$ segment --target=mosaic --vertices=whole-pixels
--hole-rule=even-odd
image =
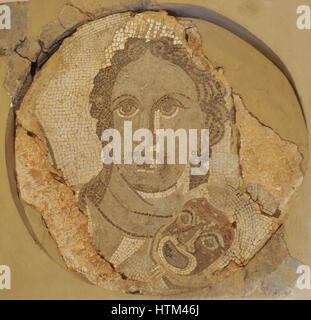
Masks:
[[[200,36],[194,27],[188,33],[189,25],[165,14],[148,12],[134,15],[130,13],[118,14],[92,22],[82,27],[64,42],[56,54],[58,59],[52,57],[43,68],[25,98],[18,115],[18,123],[27,128],[27,118],[35,119],[37,134],[44,142],[50,165],[63,180],[63,184],[74,193],[71,202],[87,220],[88,241],[93,246],[98,258],[108,262],[116,272],[132,282],[145,293],[174,294],[192,291],[215,283],[221,274],[234,272],[234,268],[244,266],[256,254],[279,227],[286,211],[289,198],[303,180],[299,167],[301,158],[294,146],[274,136],[271,142],[277,151],[282,146],[279,169],[286,177],[286,188],[280,183],[279,189],[272,189],[268,178],[260,183],[248,179],[248,171],[241,166],[241,153],[244,149],[242,128],[246,123],[239,123],[237,112],[247,112],[240,98],[233,94],[221,68],[216,69],[200,50]],[[209,145],[210,149],[209,170],[206,175],[190,175],[191,164],[154,165],[144,164],[119,164],[103,165],[100,154],[104,144],[101,140],[102,132],[109,127],[123,132],[125,119],[132,121],[133,129],[148,128],[152,133],[158,128],[210,129]],[[89,250],[84,246],[69,255],[68,235],[60,231],[62,226],[54,224],[52,232],[68,266],[85,274],[94,283],[99,283],[100,268],[95,269],[93,277],[78,257],[82,251]],[[244,154],[243,161],[262,161],[261,155]],[[17,167],[18,176],[23,170],[23,160]],[[62,201],[62,192],[59,196],[55,201]],[[288,174],[286,164],[292,168]]]

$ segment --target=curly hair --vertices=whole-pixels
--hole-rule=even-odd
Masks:
[[[225,123],[229,118],[229,113],[226,107],[224,98],[227,92],[223,84],[218,80],[208,64],[204,65],[203,69],[199,68],[185,48],[179,44],[174,44],[171,38],[163,37],[156,40],[151,40],[147,43],[144,39],[136,38],[132,38],[128,39],[123,50],[117,51],[111,59],[111,65],[105,68],[100,69],[94,80],[94,85],[90,95],[91,108],[90,113],[93,118],[97,119],[96,132],[100,140],[103,130],[113,127],[113,112],[111,109],[112,95],[112,91],[117,79],[118,75],[123,68],[132,62],[136,61],[143,56],[148,49],[154,55],[182,68],[192,80],[195,85],[199,104],[202,111],[206,115],[205,120],[205,128],[209,129],[210,135],[210,147],[216,144],[223,138],[225,130]],[[103,169],[100,174],[85,185],[81,194],[82,199],[86,195],[94,203],[98,204],[103,198],[107,184],[107,180],[111,174],[111,168],[104,165]],[[208,175],[202,176],[191,176],[190,181],[190,189],[191,189],[207,181]]]
[[[178,44],[173,44],[173,40],[169,38],[162,38],[145,42],[145,40],[137,38],[131,38],[126,42],[124,50],[120,50],[116,52],[111,61],[111,66],[101,69],[96,76],[94,80],[94,86],[90,96],[91,109],[90,112],[92,117],[98,119],[97,126],[97,134],[100,138],[102,133],[106,128],[112,127],[113,121],[113,114],[110,108],[111,104],[112,91],[119,73],[126,65],[139,59],[149,48],[152,55],[159,57],[182,68],[194,82],[196,89],[198,98],[202,112],[206,114],[205,123],[205,128],[210,129],[210,147],[216,144],[223,138],[224,132],[224,122],[228,119],[229,115],[225,105],[224,97],[226,94],[226,90],[224,86],[215,76],[210,70],[208,64],[204,70],[199,69],[189,54],[183,46]]]

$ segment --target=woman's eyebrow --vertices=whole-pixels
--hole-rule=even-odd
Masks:
[[[123,94],[119,96],[112,100],[111,105],[111,109],[113,110],[117,109],[117,105],[113,107],[112,106],[117,102],[120,100],[121,101],[123,99],[130,98],[138,102],[138,99],[133,95],[127,94]]]
[[[193,99],[182,93],[177,92],[173,92],[170,94],[180,96],[187,99],[188,100],[193,101]]]
[[[134,95],[128,94],[122,94],[117,97],[113,99],[112,104],[116,102],[118,100],[122,98],[128,97],[130,98],[134,98],[132,99],[138,100]]]
[[[169,97],[179,96],[185,99],[186,99],[191,102],[194,102],[194,100],[186,95],[182,93],[177,92],[173,92],[167,95]],[[182,105],[184,109],[189,109],[190,107],[185,106],[182,102]]]

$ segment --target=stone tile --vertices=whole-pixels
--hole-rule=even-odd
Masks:
[[[59,21],[55,21],[46,25],[45,25],[39,37],[39,41],[41,44],[44,51],[47,52],[56,45],[68,34],[65,28],[61,25]]]
[[[16,51],[20,56],[29,60],[34,63],[37,59],[41,51],[41,47],[37,40],[31,39],[27,39],[17,46]]]
[[[31,62],[27,59],[20,57],[17,53],[13,53],[9,58],[8,65],[8,70],[4,84],[4,85],[6,89],[13,98],[15,97],[18,92],[23,86],[28,77],[29,77],[31,68]]]
[[[82,13],[81,10],[79,10],[71,6],[66,5],[62,10],[58,17],[61,24],[66,30],[71,29],[73,29],[80,25],[81,25],[88,21],[92,19],[90,15]]]

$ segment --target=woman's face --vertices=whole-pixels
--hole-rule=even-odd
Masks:
[[[182,68],[160,58],[153,56],[149,50],[138,60],[129,64],[121,70],[116,80],[112,94],[112,103],[114,126],[123,136],[123,131],[124,121],[132,121],[132,127],[133,133],[138,129],[145,128],[149,129],[153,134],[156,129],[166,129],[170,128],[175,131],[181,128],[185,129],[188,135],[190,129],[199,129],[204,128],[204,120],[205,116],[201,110],[197,98],[197,93],[195,85],[192,80]],[[176,164],[166,164],[166,157],[163,165],[139,165],[135,163],[128,165],[123,164],[117,166],[120,171],[128,182],[139,191],[152,192],[164,191],[175,184],[186,168],[186,164],[179,164],[178,153],[178,149],[179,142],[177,137],[175,145]],[[133,142],[133,150],[137,145],[141,142]],[[153,144],[155,148],[156,139],[154,134]],[[122,145],[122,160],[124,158]]]

